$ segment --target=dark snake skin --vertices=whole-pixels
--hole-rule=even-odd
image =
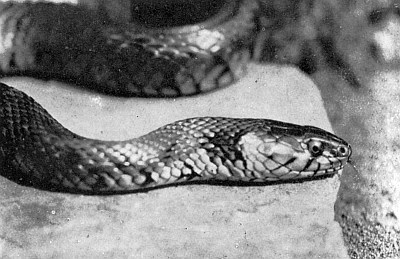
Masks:
[[[6,85],[0,84],[0,162],[10,178],[27,181],[34,185],[53,190],[88,193],[116,193],[145,190],[171,184],[202,181],[257,182],[281,182],[300,179],[316,179],[320,176],[331,176],[341,170],[351,155],[350,145],[335,135],[318,128],[262,119],[242,119],[206,117],[183,120],[165,126],[139,138],[125,141],[103,141],[83,138],[67,130],[30,97]],[[251,52],[252,32],[256,30],[257,1],[240,0],[232,2],[228,14],[221,12],[216,23],[205,30],[191,26],[178,29],[144,31],[141,27],[126,29],[109,26],[102,29],[96,27],[98,22],[85,24],[90,31],[78,32],[81,25],[66,32],[60,31],[59,24],[46,20],[44,14],[58,11],[65,21],[71,20],[68,11],[60,11],[60,5],[44,4],[24,4],[6,3],[0,5],[0,10],[3,57],[0,64],[4,75],[27,75],[53,78],[86,84],[99,91],[115,94],[143,96],[170,96],[190,95],[212,90],[232,83],[238,75],[239,67],[248,59]],[[80,9],[73,9],[71,16],[83,15]],[[95,14],[88,14],[84,19],[97,19]],[[205,47],[200,47],[207,39],[212,42]],[[84,40],[78,44],[74,41],[80,37]],[[135,60],[131,67],[126,65]]]
[[[143,24],[129,23],[118,23],[107,21],[107,17],[84,7],[65,4],[41,3],[17,3],[10,1],[0,4],[0,70],[2,75],[25,75],[47,79],[62,80],[91,89],[113,95],[151,97],[173,97],[193,95],[210,91],[226,86],[238,79],[250,57],[250,50],[256,29],[258,2],[251,0],[235,0],[226,2],[212,20],[195,25],[166,28],[147,28]]]

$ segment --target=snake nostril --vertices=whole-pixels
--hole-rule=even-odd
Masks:
[[[340,146],[337,150],[338,153],[342,156],[346,156],[348,153],[348,148],[347,148],[344,146]]]

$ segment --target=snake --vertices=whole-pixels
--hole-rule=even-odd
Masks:
[[[30,96],[8,85],[0,83],[0,163],[4,176],[15,181],[48,190],[89,194],[114,194],[141,191],[188,183],[217,182],[255,184],[276,184],[293,181],[318,179],[338,174],[349,160],[352,152],[351,147],[346,141],[327,131],[313,126],[304,126],[273,120],[258,118],[197,117],[171,123],[138,138],[122,141],[106,141],[86,138],[72,132],[64,127]],[[54,78],[83,85],[87,84],[89,89],[116,95],[154,97],[175,97],[198,94],[224,87],[235,81],[252,51],[257,23],[258,1],[244,0],[221,1],[221,11],[212,14],[210,20],[192,25],[174,25],[169,28],[153,26],[149,28],[136,22],[116,25],[112,23],[105,25],[99,14],[80,7],[47,3],[20,3],[8,2],[0,4],[0,25],[2,58],[0,62],[2,75],[25,75],[43,78]],[[65,23],[50,21],[45,14],[50,12],[59,15]],[[72,27],[67,33],[59,28]]]

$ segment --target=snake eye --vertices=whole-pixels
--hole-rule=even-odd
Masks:
[[[313,140],[309,142],[308,147],[309,150],[312,155],[316,156],[322,154],[323,150],[322,142]]]
[[[338,154],[341,156],[347,156],[349,153],[349,149],[345,146],[339,146],[337,149]]]

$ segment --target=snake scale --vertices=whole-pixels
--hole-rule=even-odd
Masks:
[[[175,122],[135,139],[124,141],[104,141],[84,138],[66,129],[29,96],[5,84],[0,84],[0,163],[9,178],[46,189],[61,191],[87,193],[120,193],[145,190],[179,183],[220,181],[254,183],[282,182],[300,179],[317,179],[321,176],[332,176],[341,170],[352,154],[350,145],[340,138],[324,130],[310,126],[304,126],[264,119],[241,119],[214,117],[193,118]],[[8,2],[0,4],[1,59],[0,63],[2,75],[25,75],[57,79],[84,85],[105,93],[129,96],[154,96],[173,97],[210,91],[228,85],[239,77],[243,66],[252,53],[257,26],[258,6],[256,0],[222,1],[221,11],[212,14],[209,21],[188,26],[175,26],[168,28],[119,25],[104,22],[98,13],[74,6],[43,3],[21,3]],[[56,14],[51,22],[44,14],[49,12]]]

